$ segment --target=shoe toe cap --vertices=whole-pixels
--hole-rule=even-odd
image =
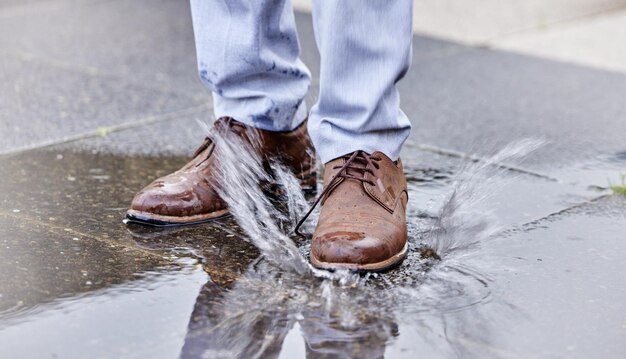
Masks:
[[[396,254],[390,241],[382,236],[378,237],[361,232],[336,231],[338,232],[330,232],[314,238],[311,247],[311,255],[320,262],[340,264],[354,264],[359,265],[375,263],[383,261],[391,257]]]
[[[159,179],[155,181],[136,194],[131,203],[131,210],[147,213],[170,216],[187,216],[210,212],[220,209],[221,200],[213,191],[209,191],[205,188],[182,183],[177,181]]]

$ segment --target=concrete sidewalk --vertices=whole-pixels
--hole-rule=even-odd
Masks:
[[[135,230],[120,223],[133,194],[152,179],[180,167],[205,135],[196,121],[212,120],[211,94],[198,82],[188,2],[165,0],[52,0],[0,2],[0,238],[0,349],[10,357],[177,357],[191,329],[209,332],[211,320],[191,313],[206,305],[206,285],[230,288],[257,263],[258,251],[244,239],[234,220],[172,230]],[[399,270],[385,275],[391,283],[403,282],[424,272],[418,251],[438,217],[444,198],[454,189],[456,176],[472,161],[483,161],[508,145],[529,137],[546,143],[517,163],[503,163],[487,204],[504,232],[480,248],[480,262],[492,272],[475,274],[478,285],[453,292],[455,308],[441,309],[446,298],[423,297],[429,311],[413,313],[400,320],[385,352],[388,357],[450,357],[459,350],[470,350],[477,357],[624,357],[626,297],[620,278],[624,268],[626,201],[608,188],[626,169],[626,74],[619,58],[626,48],[612,29],[624,18],[621,11],[586,17],[622,5],[621,1],[606,0],[589,9],[584,1],[561,3],[544,32],[532,30],[522,15],[514,24],[504,18],[471,34],[466,32],[471,16],[456,22],[446,6],[460,6],[461,2],[421,2],[415,13],[426,14],[429,7],[451,17],[438,29],[415,33],[413,67],[399,86],[404,109],[415,127],[402,155],[409,180],[411,256]],[[297,12],[303,58],[317,78],[319,62],[309,13]],[[304,357],[307,348],[296,325],[278,346],[283,357]],[[579,37],[598,46],[583,56],[575,49],[585,43],[566,40]],[[314,80],[306,102],[315,103],[318,88]],[[261,330],[249,342],[266,337]]]

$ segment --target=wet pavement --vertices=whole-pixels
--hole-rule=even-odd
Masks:
[[[415,125],[403,154],[409,185],[410,254],[404,264],[387,274],[364,276],[342,274],[326,279],[313,272],[297,273],[289,263],[278,264],[261,255],[254,242],[233,217],[190,227],[160,229],[121,224],[125,209],[135,192],[155,178],[180,167],[203,137],[200,121],[211,122],[210,97],[195,78],[195,63],[188,10],[184,2],[111,1],[11,3],[0,6],[0,124],[4,140],[0,144],[0,288],[0,358],[164,357],[384,357],[621,358],[626,357],[626,294],[622,253],[626,252],[626,199],[607,188],[626,170],[626,102],[622,101],[626,83],[624,75],[416,36],[414,66],[401,86],[403,107]],[[299,14],[297,18],[303,42],[303,57],[316,74],[317,62],[309,17]],[[308,240],[291,236],[300,254],[307,256]],[[436,248],[441,261],[424,256],[426,247]],[[308,101],[316,99],[314,84]]]

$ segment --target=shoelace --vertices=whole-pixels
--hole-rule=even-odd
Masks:
[[[319,195],[303,218],[298,223],[295,228],[295,234],[305,237],[299,230],[304,223],[319,203],[329,192],[335,188],[335,185],[341,178],[357,180],[378,187],[381,192],[386,192],[378,173],[379,165],[374,161],[380,161],[381,157],[372,156],[366,152],[362,151],[355,151],[353,154],[344,156],[348,160],[341,166],[335,166],[331,169],[340,169],[324,189]],[[366,178],[366,173],[370,174],[376,178],[376,182]]]
[[[193,159],[199,155],[212,144],[214,143],[214,136],[217,134],[226,132],[226,131],[237,127],[245,130],[245,125],[237,121],[230,117],[221,117],[215,121],[213,127],[211,131],[205,138],[202,143],[194,153],[192,157]],[[196,168],[209,159],[213,152],[215,145],[209,151],[203,160],[196,164]]]

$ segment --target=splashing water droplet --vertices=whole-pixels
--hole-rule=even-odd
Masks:
[[[427,237],[427,245],[435,251],[441,257],[459,250],[466,252],[476,246],[482,241],[499,232],[500,227],[490,208],[486,207],[491,196],[505,185],[504,176],[510,167],[502,163],[521,159],[542,146],[544,141],[536,139],[525,139],[510,144],[492,156],[484,160],[467,162],[458,173],[454,182],[453,189],[441,209],[437,220]]]
[[[295,177],[276,164],[272,165],[274,176],[268,174],[258,153],[252,146],[234,135],[225,134],[215,139],[215,158],[221,159],[216,174],[218,181],[217,192],[227,204],[231,213],[235,218],[248,237],[259,249],[268,260],[283,267],[287,267],[302,275],[312,273],[310,265],[300,254],[294,243],[280,228],[279,221],[288,219],[276,209],[264,192],[262,186],[266,185],[279,186],[284,188],[285,201],[289,211],[289,217],[294,218],[300,214],[306,206],[306,202]],[[252,138],[251,143],[258,143],[258,139]],[[249,131],[248,136],[254,137],[253,133]]]

